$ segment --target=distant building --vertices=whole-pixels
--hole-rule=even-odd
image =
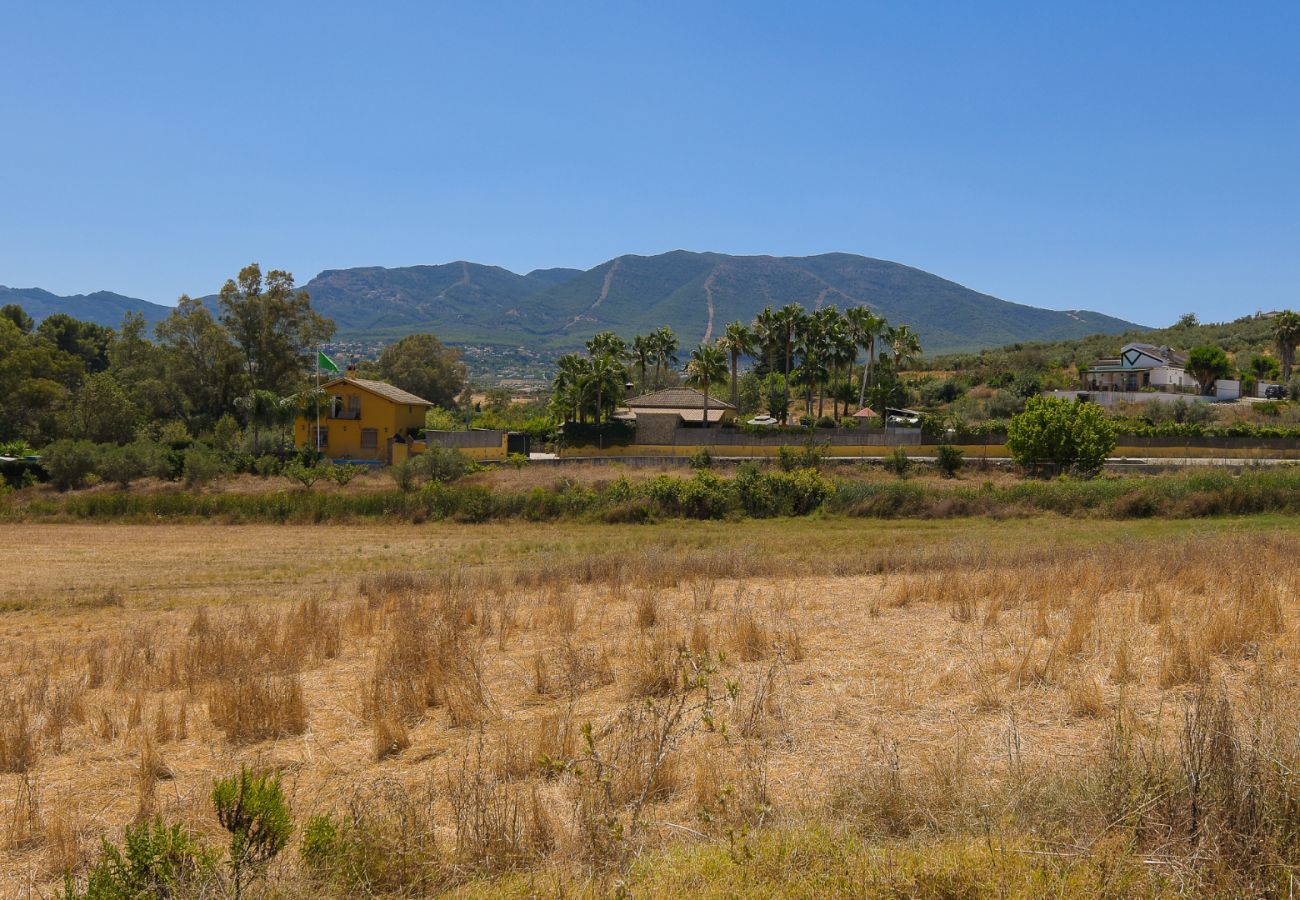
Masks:
[[[736,407],[727,402],[710,397],[707,401],[707,420],[705,410],[706,398],[702,392],[689,388],[667,388],[627,400],[625,404],[627,411],[618,417],[635,419],[637,430],[636,443],[672,443],[675,430],[680,427],[702,427],[706,424],[713,427],[731,423],[736,416]]]
[[[409,436],[425,428],[427,410],[435,404],[385,382],[340,376],[320,386],[326,397],[319,418],[319,432],[316,416],[300,416],[295,426],[295,443],[301,447],[318,447],[327,458],[393,463],[393,442],[404,443]]]
[[[1145,390],[1179,393],[1200,391],[1196,380],[1185,371],[1187,356],[1168,347],[1135,342],[1122,346],[1120,357],[1100,360],[1084,371],[1084,386],[1087,391],[1101,392],[1108,391],[1137,392]]]

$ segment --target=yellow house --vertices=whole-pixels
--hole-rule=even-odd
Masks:
[[[387,383],[341,376],[323,384],[321,388],[325,397],[319,420],[319,437],[315,432],[317,424],[315,417],[300,416],[295,427],[295,444],[300,447],[316,446],[318,436],[320,450],[329,459],[371,460],[389,464],[393,462],[393,441],[401,436],[399,443],[425,427],[427,410],[434,404]]]

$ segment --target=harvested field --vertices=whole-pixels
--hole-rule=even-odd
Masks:
[[[895,892],[967,870],[1016,894],[1083,892],[1110,884],[1131,895],[1273,890],[1297,859],[1285,827],[1300,790],[1289,764],[1300,760],[1297,668],[1300,534],[1291,520],[1259,518],[1195,523],[1025,520],[879,523],[837,518],[646,526],[486,524],[316,526],[34,525],[1,552],[0,877],[12,897],[44,890],[95,859],[101,835],[119,842],[126,825],[159,816],[223,846],[209,798],[213,779],[246,765],[281,771],[298,832],[253,890],[282,894],[606,892],[627,878],[645,895],[706,891],[699,874],[719,865],[718,891]],[[747,869],[813,846],[837,847],[860,868],[804,883],[800,870]],[[299,855],[308,821],[327,814],[338,828],[327,865]],[[921,881],[899,883],[873,853],[934,851],[897,867]]]

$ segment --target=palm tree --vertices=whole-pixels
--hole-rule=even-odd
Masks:
[[[784,366],[783,373],[788,375],[792,368],[792,351],[801,331],[806,327],[807,315],[803,307],[797,304],[787,304],[776,312],[777,320],[784,347]]]
[[[828,335],[828,360],[835,376],[843,376],[846,381],[851,381],[853,363],[856,358],[857,344],[843,318],[837,318]],[[840,416],[839,403],[842,393],[833,391],[832,396],[834,404],[834,417],[838,420]],[[847,415],[847,401],[844,411]]]
[[[895,372],[899,373],[905,364],[920,355],[921,347],[918,337],[907,324],[887,329],[884,336],[894,359]]]
[[[591,360],[578,354],[571,353],[563,356],[557,361],[557,372],[554,383],[553,391],[556,408],[564,417],[568,417],[571,410],[573,421],[583,421],[583,397],[591,372]]]
[[[751,328],[758,344],[762,349],[768,372],[776,371],[776,362],[781,342],[781,326],[777,312],[773,310],[771,306],[767,306],[754,318]]]
[[[588,375],[591,390],[595,395],[595,418],[597,426],[601,424],[607,400],[613,400],[614,405],[626,379],[626,371],[620,361],[610,354],[602,354],[591,359]]]
[[[742,355],[751,355],[755,350],[756,338],[753,332],[742,323],[737,320],[727,325],[723,335],[718,338],[718,347],[730,355],[730,397],[732,405],[738,407],[738,380],[737,376],[738,358]]]
[[[278,422],[282,399],[273,391],[262,389],[255,389],[248,394],[234,400],[234,405],[247,413],[247,419],[253,430],[254,453],[261,453],[260,433],[263,426],[272,426]]]
[[[702,427],[709,427],[708,417],[709,389],[711,384],[727,377],[727,361],[725,353],[716,345],[701,344],[697,349],[693,350],[686,371],[686,383],[693,387],[698,387],[703,394],[703,420]]]
[[[596,334],[585,343],[589,355],[594,358],[603,355],[609,355],[619,361],[627,359],[629,355],[628,347],[625,341],[614,332],[610,331],[604,331]]]
[[[659,389],[661,368],[671,363],[675,364],[678,360],[676,354],[680,345],[676,336],[668,326],[663,326],[654,333],[653,338],[655,342],[655,390]]]
[[[645,391],[646,381],[646,372],[650,359],[656,355],[654,334],[644,336],[638,334],[634,339],[631,346],[631,355],[637,364],[639,373],[638,387],[641,391]]]
[[[1296,347],[1300,340],[1300,315],[1290,310],[1286,310],[1279,313],[1274,320],[1274,332],[1278,345],[1279,356],[1281,367],[1281,378],[1284,383],[1288,382],[1291,376]]]
[[[877,342],[888,325],[884,318],[873,313],[866,306],[852,307],[845,313],[851,334],[856,342],[867,352],[867,363],[863,371],[858,403],[860,408],[864,405],[869,378],[874,378],[874,372]]]

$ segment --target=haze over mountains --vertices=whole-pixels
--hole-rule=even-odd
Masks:
[[[892,323],[908,323],[920,334],[926,354],[999,346],[1020,341],[1056,340],[1127,331],[1140,326],[1096,312],[1049,310],[1000,300],[915,268],[888,261],[841,253],[804,257],[741,256],[677,251],[651,256],[623,255],[585,271],[565,268],[542,269],[520,275],[495,266],[466,262],[396,268],[366,267],[323,271],[304,285],[318,311],[337,322],[339,338],[387,339],[427,330],[450,342],[523,346],[540,351],[576,348],[596,331],[613,330],[627,337],[667,324],[677,331],[684,347],[718,335],[730,320],[750,321],[764,306],[799,303],[807,307],[868,305]],[[116,326],[127,309],[139,309],[152,324],[169,314],[170,307],[105,292],[61,298],[42,290],[0,288],[0,305],[16,301],[37,319],[57,312]]]

